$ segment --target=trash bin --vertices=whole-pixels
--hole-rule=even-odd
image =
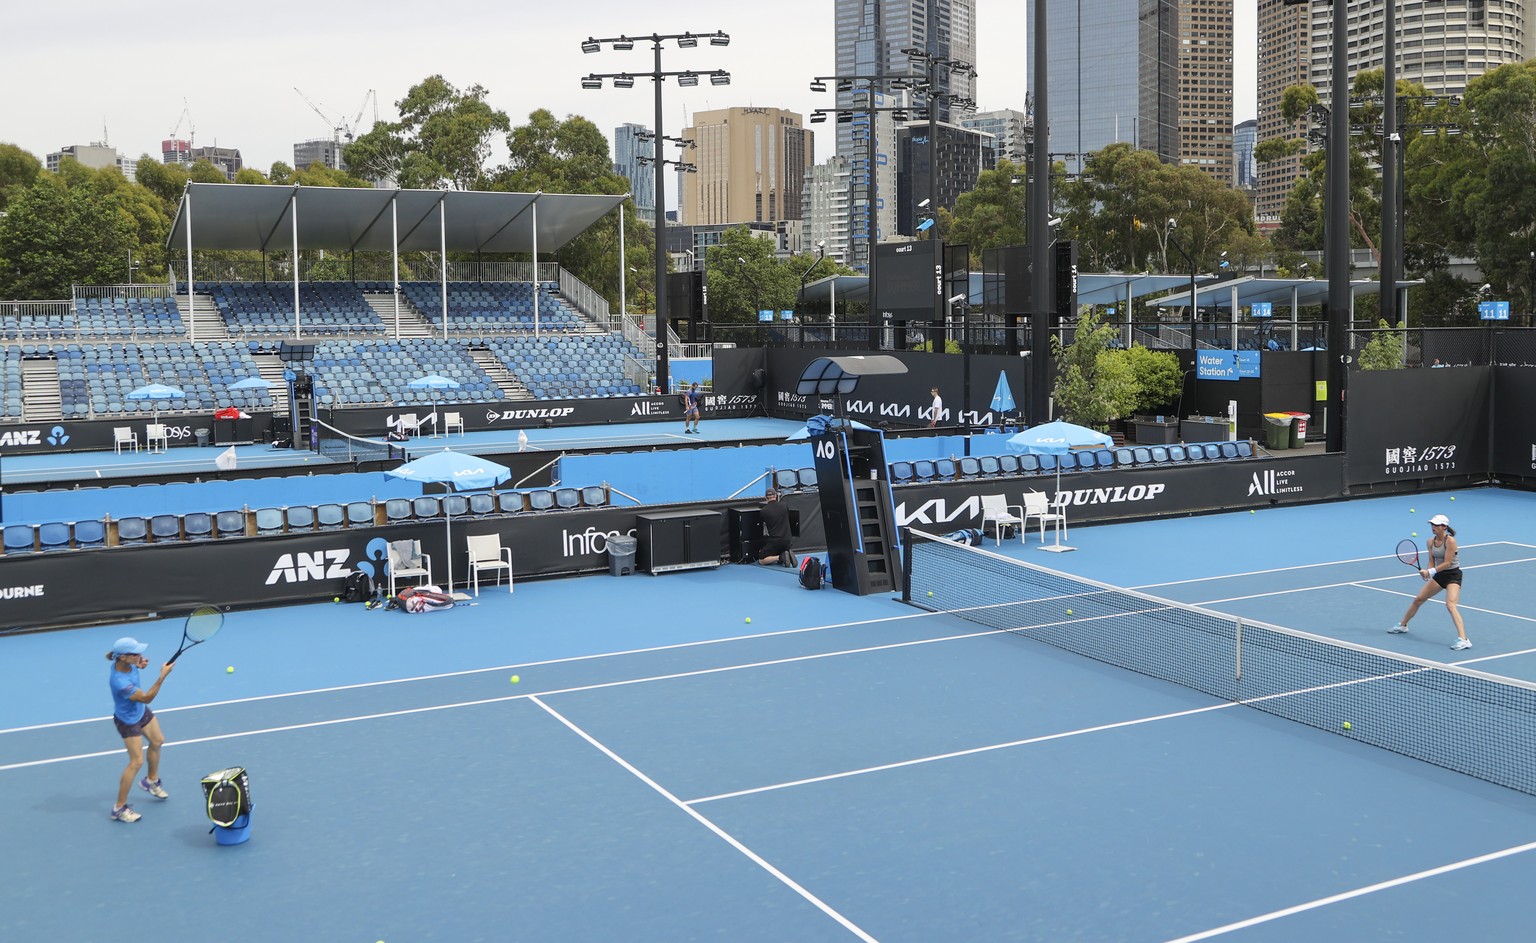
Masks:
[[[1284,450],[1290,447],[1292,418],[1288,413],[1265,413],[1264,417],[1265,423],[1265,446],[1271,450]]]
[[[1291,448],[1296,449],[1302,448],[1305,444],[1307,427],[1310,415],[1306,413],[1292,411],[1288,413],[1292,420],[1289,438],[1289,444]]]
[[[627,536],[610,536],[607,541],[607,551],[609,559],[610,574],[614,576],[621,576],[630,575],[634,572],[636,556],[637,542],[636,538]]]
[[[209,445],[210,437],[210,430],[206,428],[201,428],[194,430],[198,447],[205,447]]]

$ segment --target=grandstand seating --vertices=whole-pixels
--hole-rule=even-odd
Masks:
[[[221,282],[205,286],[230,334],[237,336],[266,335],[292,335],[294,327],[294,292],[292,283],[253,282]],[[305,333],[310,335],[383,334],[386,329],[384,322],[369,304],[358,287],[352,283],[330,282],[299,282],[299,315]]]
[[[447,286],[448,325],[450,330],[475,333],[490,333],[533,330],[535,326],[534,286],[527,282],[450,282]],[[559,297],[556,283],[543,283],[539,289],[537,318],[539,330],[557,333],[584,331],[592,327]],[[423,318],[442,329],[443,285],[437,282],[410,281],[401,283],[402,294]]]

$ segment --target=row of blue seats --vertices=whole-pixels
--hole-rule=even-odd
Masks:
[[[814,467],[806,467],[798,469],[778,469],[773,471],[772,476],[773,487],[780,492],[810,491],[816,489],[818,485],[817,473]]]
[[[1058,456],[1029,454],[967,457],[909,462],[891,463],[891,481],[895,484],[925,481],[1057,473],[1083,470],[1138,467],[1249,459],[1255,456],[1255,447],[1251,439],[1238,442],[1203,443],[1163,446],[1143,446],[1075,451]]]
[[[367,501],[160,515],[114,519],[5,525],[2,544],[6,555],[88,549],[111,545],[134,545],[251,536],[291,534],[443,519],[445,512],[452,517],[482,517],[608,506],[610,493],[603,485],[469,494],[388,499],[382,502]]]

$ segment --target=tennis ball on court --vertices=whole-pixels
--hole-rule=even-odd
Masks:
[[[510,683],[515,684],[520,683],[520,676],[515,674],[509,677]]]
[[[752,621],[752,617],[751,616],[747,616],[747,621],[750,622]]]
[[[1410,508],[1410,513],[1416,513],[1416,509],[1412,508]]]
[[[227,666],[226,672],[230,674],[234,673],[235,670],[233,666],[229,666],[228,668]]]
[[[1419,536],[1417,532],[1412,532],[1411,535],[1413,537],[1417,537]]]
[[[1073,614],[1073,610],[1067,608],[1066,613],[1069,616]]]
[[[934,595],[933,591],[928,591],[927,594],[930,598]]]
[[[333,603],[338,603],[340,602],[340,598],[340,596],[333,597]]]
[[[1348,730],[1352,729],[1352,724],[1346,720],[1342,725],[1343,729]]]
[[[1453,496],[1452,496],[1448,498],[1450,501],[1454,501],[1457,499]]]
[[[1256,512],[1256,510],[1252,509],[1250,509],[1250,514],[1255,514]]]

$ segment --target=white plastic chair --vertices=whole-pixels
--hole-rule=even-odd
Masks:
[[[114,427],[113,432],[114,452],[120,454],[124,445],[130,445],[136,453],[140,448],[138,436],[130,427]]]
[[[465,431],[461,413],[457,412],[447,412],[445,411],[443,415],[444,419],[444,434],[451,434],[456,427],[461,436],[465,434]]]
[[[513,574],[511,549],[502,546],[499,535],[491,534],[478,536],[467,536],[467,543],[471,580],[475,596],[479,595],[479,576],[481,570],[497,571],[506,570],[509,593],[513,592]],[[498,571],[498,583],[500,578]]]
[[[396,424],[398,431],[405,435],[410,436],[419,434],[420,430],[417,414],[413,413],[403,413],[398,416]]]
[[[1031,491],[1024,494],[1024,529],[1030,520],[1038,519],[1042,543],[1045,538],[1045,528],[1047,523],[1055,524],[1058,541],[1064,533],[1066,517],[1064,513],[1051,510],[1048,497],[1045,493]]]
[[[994,531],[995,545],[1000,545],[1003,531],[1008,527],[1018,527],[1020,540],[1024,543],[1024,507],[1020,505],[1007,505],[1005,496],[1001,494],[982,494],[981,499],[983,518],[983,533],[989,525]]]
[[[391,599],[396,596],[397,580],[425,576],[425,584],[433,584],[430,556],[421,552],[420,540],[395,540],[388,545],[388,561],[390,593]]]
[[[144,441],[145,451],[154,452],[156,443],[160,446],[159,451],[164,452],[168,447],[168,437],[165,424],[161,423],[146,424]]]

